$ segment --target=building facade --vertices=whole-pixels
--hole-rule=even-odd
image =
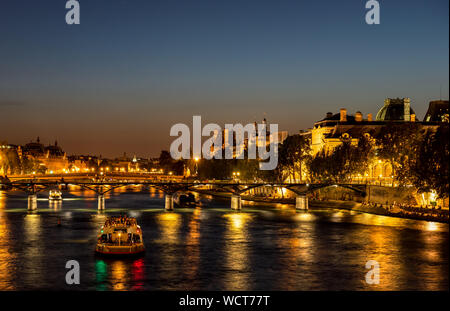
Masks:
[[[426,121],[419,121],[413,109],[409,98],[397,98],[395,99],[387,98],[377,114],[375,120],[370,112],[365,118],[360,111],[350,115],[345,108],[340,109],[339,113],[334,114],[330,112],[326,114],[325,118],[315,123],[312,129],[300,134],[310,136],[312,156],[316,155],[320,150],[330,154],[334,149],[345,141],[349,142],[353,145],[357,145],[361,137],[365,137],[369,139],[375,139],[381,134],[388,123],[394,123],[403,124],[407,122],[413,122],[417,125],[425,129],[431,129],[436,128],[439,122],[448,122],[448,101],[431,101],[429,107],[426,117]],[[374,160],[365,176],[355,177],[363,180],[374,181],[378,181],[382,183],[392,183],[392,165],[380,159],[374,159]]]
[[[69,168],[69,162],[66,154],[58,144],[56,140],[53,145],[44,146],[40,141],[40,138],[38,137],[35,142],[31,142],[27,144],[22,147],[21,155],[21,159],[25,158],[39,162],[39,164],[46,173],[55,174],[61,173],[68,172]]]

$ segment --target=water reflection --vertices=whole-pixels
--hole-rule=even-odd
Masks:
[[[16,256],[14,252],[12,252],[11,248],[10,241],[12,237],[10,229],[9,230],[10,225],[6,216],[4,212],[6,199],[4,192],[0,190],[0,255],[0,290],[14,290],[15,288],[12,282],[13,273]]]
[[[201,208],[195,208],[190,218],[188,225],[188,232],[186,238],[185,258],[188,265],[185,270],[184,274],[188,281],[192,283],[196,281],[197,276],[200,264],[200,224]]]
[[[365,251],[361,253],[358,260],[354,263],[362,262],[366,262],[370,260],[376,260],[380,265],[380,284],[376,285],[372,285],[366,289],[386,290],[391,289],[395,289],[399,282],[398,275],[392,272],[401,270],[403,271],[409,267],[404,267],[404,262],[397,258],[398,247],[400,242],[400,238],[397,231],[388,236],[387,237],[379,227],[373,227],[369,235],[370,239],[365,246]],[[392,252],[391,246],[395,248],[397,252]],[[390,249],[390,251],[386,250]]]
[[[126,290],[126,284],[128,284],[128,281],[129,273],[127,273],[127,265],[121,260],[116,260],[112,261],[110,270],[111,278],[112,289],[115,290]]]
[[[96,290],[102,291],[109,290],[115,290],[119,291],[130,290],[142,290],[145,284],[145,265],[144,258],[139,258],[133,259],[110,259],[109,260],[97,259],[95,263],[95,270]]]
[[[312,213],[308,212],[298,212],[300,213],[296,214],[295,219],[299,221],[313,221],[317,218]]]
[[[179,227],[181,223],[181,215],[177,213],[173,212],[165,212],[157,215],[156,219],[161,229],[161,234],[160,234],[162,242],[170,244],[172,243],[176,243],[178,239],[178,233]]]
[[[25,216],[23,224],[24,236],[24,249],[22,261],[24,266],[24,271],[20,271],[27,285],[31,287],[42,282],[43,275],[42,274],[42,256],[44,256],[43,249],[43,242],[41,234],[41,215],[29,213]]]
[[[419,249],[418,254],[417,254],[419,258],[423,258],[426,262],[417,272],[421,277],[422,280],[421,285],[423,290],[435,290],[436,288],[447,287],[448,290],[448,271],[446,274],[440,263],[442,260],[442,251],[448,244],[445,246],[445,241],[443,240],[441,235],[435,233],[438,229],[438,224],[433,222],[429,222],[427,228],[430,232],[423,231],[420,236],[421,238],[418,242],[422,245]],[[447,251],[447,257],[448,255],[448,249]]]
[[[226,269],[224,282],[226,290],[250,290],[250,276],[249,249],[249,240],[247,224],[251,221],[252,217],[250,214],[239,212],[225,214],[224,216],[227,221],[226,226],[227,230],[224,237],[225,241],[225,265]]]
[[[132,285],[132,290],[142,290],[145,284],[145,267],[144,260],[145,259],[141,258],[136,260],[132,263],[132,272],[131,270],[132,276],[132,281],[133,287]]]
[[[156,214],[156,221],[159,228],[159,238],[155,241],[158,245],[159,252],[158,257],[158,264],[161,265],[159,273],[160,273],[160,277],[167,281],[166,287],[167,285],[169,290],[175,285],[171,284],[180,277],[180,271],[184,270],[182,265],[184,261],[180,254],[180,250],[178,246],[181,242],[179,237],[181,222],[181,215],[174,212],[164,212]]]
[[[155,198],[164,198],[164,192],[160,190],[153,187],[150,187],[149,189],[150,197]]]
[[[62,208],[62,200],[49,200],[49,209],[55,211],[60,211]]]
[[[278,281],[279,285],[287,290],[299,290],[298,277],[308,279],[311,284],[315,284],[317,276],[312,272],[310,268],[315,262],[315,252],[316,247],[315,242],[316,238],[315,225],[313,221],[317,218],[312,214],[308,212],[299,212],[293,217],[296,221],[295,225],[291,226],[286,224],[278,229],[276,235],[276,243],[277,247],[281,252],[278,257],[278,264],[282,267],[280,272]]]
[[[439,223],[433,222],[426,222],[426,229],[429,231],[437,231],[439,229],[438,224]]]
[[[95,193],[77,188],[70,189],[71,193],[64,197],[64,210],[60,204],[41,203],[37,212],[26,212],[27,196],[22,194],[0,192],[0,289],[64,289],[64,263],[66,258],[77,259],[87,270],[78,289],[101,290],[206,289],[231,290],[448,290],[448,224],[411,220],[328,209],[312,209],[307,212],[297,212],[291,207],[262,206],[255,204],[238,212],[232,212],[224,201],[203,201],[200,209],[177,209],[173,212],[165,212],[161,192],[154,190],[143,193],[111,193],[111,201],[107,202],[105,211],[98,213]],[[93,256],[98,229],[108,215],[123,213],[139,218],[148,252],[143,257],[134,259],[101,259]],[[378,260],[381,270],[380,285],[370,286],[365,283],[365,263],[369,260]],[[62,226],[57,226],[58,217],[62,219]],[[81,198],[81,193],[86,193],[87,198]]]
[[[97,260],[95,266],[96,284],[96,290],[102,291],[107,290],[106,282],[107,280],[108,275],[107,270],[107,264],[102,260]]]

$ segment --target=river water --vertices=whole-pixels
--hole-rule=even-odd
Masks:
[[[209,290],[449,290],[449,224],[402,219],[333,209],[312,209],[307,212],[298,212],[290,205],[260,205],[246,201],[241,212],[231,211],[229,201],[202,197],[200,206],[194,209],[176,209],[172,212],[165,212],[162,192],[130,187],[126,189],[119,189],[107,195],[105,212],[97,212],[97,197],[93,192],[72,188],[63,194],[64,200],[59,203],[48,202],[46,191],[38,196],[38,211],[28,213],[26,195],[22,193],[0,191],[0,290]],[[143,257],[132,259],[103,259],[95,256],[94,252],[98,230],[108,215],[119,215],[121,212],[136,218],[142,228],[147,251]],[[67,271],[65,265],[68,260],[77,260],[80,265],[81,284],[67,285],[65,279]],[[365,265],[368,260],[377,260],[380,268],[380,284],[367,284],[365,278],[367,271]],[[58,217],[62,225],[58,226]]]

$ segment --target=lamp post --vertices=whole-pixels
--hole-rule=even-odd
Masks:
[[[197,177],[198,173],[198,166],[199,158],[197,157],[194,158],[195,164],[195,174]]]

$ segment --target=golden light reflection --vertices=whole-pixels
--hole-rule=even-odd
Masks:
[[[404,218],[394,217],[384,216],[366,213],[362,213],[358,215],[357,214],[356,220],[364,224],[379,226],[400,227],[405,226],[405,222],[408,220],[402,219]]]
[[[346,216],[345,215],[342,211],[337,211],[339,212],[334,212],[331,217],[332,217],[331,220],[334,221],[338,222],[341,221],[342,217]]]
[[[199,208],[195,208],[192,215],[193,215],[189,223],[189,228],[188,241],[186,242],[193,242],[197,245],[200,237],[200,233],[199,229],[200,225],[199,220],[200,222],[201,209]]]
[[[200,265],[200,248],[199,250],[200,242],[200,221],[201,209],[196,207],[193,212],[193,213],[188,225],[188,233],[186,241],[186,260],[189,264],[189,268],[185,272],[187,279],[191,281],[195,281]]]
[[[291,212],[292,212],[292,206],[287,204],[277,203],[274,204],[274,205],[277,209],[284,210]]]
[[[117,260],[112,262],[110,266],[111,268],[111,281],[113,289],[113,290],[117,290],[122,291],[127,289],[125,284],[128,284],[128,279],[127,266],[124,262],[120,260]]]
[[[42,223],[41,215],[35,214],[29,214],[25,216],[24,221],[25,246],[23,254],[23,260],[25,268],[23,272],[23,276],[26,282],[30,286],[40,283],[42,280],[42,261],[41,259],[43,254],[42,250],[42,246],[44,242],[41,236],[41,221]]]
[[[3,211],[5,207],[5,201],[6,199],[2,192],[4,191],[0,191],[0,251],[0,290],[15,290],[14,286],[12,282],[14,268],[14,264],[16,256],[14,253],[10,252],[10,244],[11,234],[5,213]]]
[[[398,277],[397,272],[402,271],[400,274],[404,274],[410,268],[402,258],[402,232],[397,230],[392,230],[390,234],[386,234],[387,227],[385,228],[381,225],[370,227],[370,241],[364,245],[364,251],[360,253],[359,259],[355,260],[355,264],[360,264],[369,260],[374,260],[378,262],[380,266],[380,284],[375,285],[371,285],[366,289],[373,290],[394,290],[400,286],[402,279]],[[372,219],[374,224],[384,224],[391,227],[397,221],[391,217],[375,217]],[[366,286],[368,286],[364,281],[360,281]],[[392,249],[398,250],[392,253]]]
[[[305,221],[312,221],[316,219],[316,218],[312,213],[306,212],[301,212],[296,215],[296,219],[298,220]]]
[[[0,211],[4,210],[6,205],[6,196],[4,195],[4,191],[1,191],[0,189]]]
[[[173,212],[165,212],[157,215],[157,221],[161,228],[161,241],[164,243],[176,243],[178,239],[178,234],[179,228],[181,224],[181,215],[177,213]]]
[[[228,219],[231,225],[232,230],[235,231],[241,229],[249,218],[252,218],[247,214],[235,213],[237,214],[227,214],[223,216]]]
[[[448,237],[448,234],[441,233],[446,229],[448,232],[448,225],[434,222],[428,222],[424,225],[427,231],[421,231],[421,238],[418,242],[422,243],[417,256],[424,259],[427,263],[420,268],[420,274],[426,276],[421,283],[422,289],[427,291],[436,289],[441,287],[448,282],[448,274],[444,273],[442,267],[442,263],[445,262],[445,258],[442,253],[443,247],[448,247],[448,241],[446,244],[444,237]]]
[[[180,218],[181,217],[179,214],[171,212],[165,212],[167,213],[162,213],[158,215],[158,219],[164,222],[177,222]]]
[[[150,187],[149,189],[150,197],[155,198],[163,198],[164,196],[164,192],[153,187]]]
[[[51,210],[55,210],[55,211],[63,209],[62,208],[62,200],[49,200],[49,207]]]
[[[274,242],[278,249],[283,251],[278,255],[279,265],[283,267],[277,279],[280,288],[284,288],[286,290],[298,290],[299,288],[298,280],[292,275],[293,271],[299,271],[305,269],[305,274],[309,282],[314,283],[318,281],[316,275],[309,273],[309,267],[315,264],[315,239],[317,238],[315,235],[315,225],[311,220],[315,219],[315,216],[307,212],[303,212],[293,216],[298,222],[298,227],[282,227],[278,228],[277,233],[274,238]]]
[[[177,249],[180,242],[179,236],[179,232],[181,225],[181,215],[177,213],[173,212],[164,212],[156,215],[156,221],[160,229],[160,237],[152,242],[162,245],[161,250],[159,254],[160,259],[163,264],[168,267],[176,267],[179,263],[180,254],[174,252],[174,249]],[[168,279],[174,279],[178,278],[180,273],[178,269],[168,269],[165,273],[164,277]]]
[[[249,239],[247,225],[252,218],[251,214],[241,213],[232,213],[223,215],[227,220],[227,230],[225,234],[225,265],[228,270],[225,276],[224,284],[225,283],[226,290],[249,290],[250,269],[250,265],[248,261],[248,247]]]
[[[427,230],[430,231],[437,231],[439,229],[438,224],[439,223],[433,222],[427,222],[426,227]]]
[[[35,242],[39,241],[40,234],[40,230],[41,216],[37,214],[29,214],[25,216],[24,221],[24,229],[27,242]]]

